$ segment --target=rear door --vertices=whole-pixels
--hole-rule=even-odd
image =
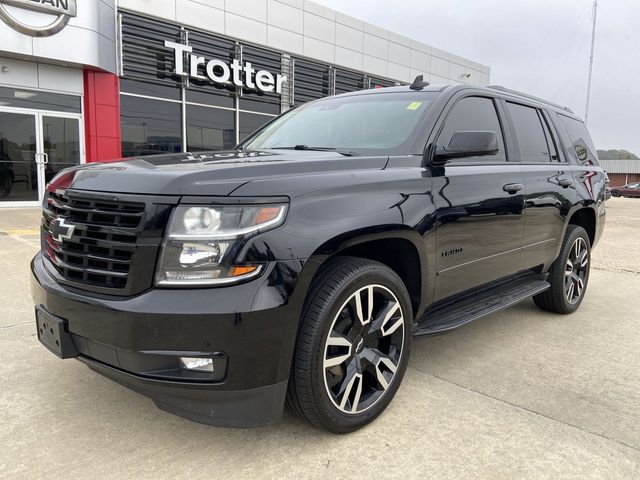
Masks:
[[[443,164],[434,164],[430,167],[433,178],[433,199],[436,210],[437,227],[436,232],[436,268],[437,272],[435,301],[512,274],[521,269],[521,256],[524,222],[523,214],[524,194],[522,172],[519,165],[508,161],[503,129],[496,100],[488,97],[471,95],[456,98],[445,114],[444,120],[436,128],[437,134],[435,142],[436,148],[447,146],[453,134],[462,131],[494,131],[500,144],[497,155],[451,159]]]
[[[523,256],[523,268],[547,267],[555,258],[562,238],[566,217],[576,198],[572,171],[559,146],[559,140],[547,113],[534,106],[505,100],[503,104],[513,133],[514,150],[513,154],[521,163],[524,176],[526,197],[525,202]]]

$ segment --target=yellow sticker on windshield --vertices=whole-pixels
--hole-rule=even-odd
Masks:
[[[412,102],[412,103],[408,105],[407,110],[416,110],[421,106],[422,102]]]

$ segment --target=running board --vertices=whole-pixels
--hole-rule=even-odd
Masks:
[[[481,291],[468,297],[429,309],[424,314],[419,320],[414,331],[414,335],[423,335],[439,333],[459,327],[485,316],[511,306],[530,297],[543,292],[551,286],[542,275],[533,275],[517,279],[504,284]]]

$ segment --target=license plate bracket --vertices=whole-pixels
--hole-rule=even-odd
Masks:
[[[35,312],[38,338],[41,343],[54,354],[61,358],[72,358],[78,356],[78,352],[74,344],[70,333],[68,332],[67,323],[64,319],[54,316],[40,306],[36,306]]]

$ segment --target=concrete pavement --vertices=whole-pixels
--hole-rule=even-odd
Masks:
[[[386,412],[377,421],[352,435],[338,436],[314,430],[288,413],[278,425],[257,429],[222,429],[196,424],[157,410],[151,401],[93,373],[77,361],[58,359],[37,343],[28,280],[28,262],[38,248],[37,226],[40,218],[37,210],[0,210],[0,264],[5,275],[0,282],[0,346],[2,386],[0,397],[0,478],[366,478],[560,478],[629,479],[640,477],[640,270],[640,199],[613,199],[608,202],[608,226],[595,255],[587,296],[579,312],[563,317],[542,312],[529,301],[444,335],[414,340],[411,362],[400,391]]]

